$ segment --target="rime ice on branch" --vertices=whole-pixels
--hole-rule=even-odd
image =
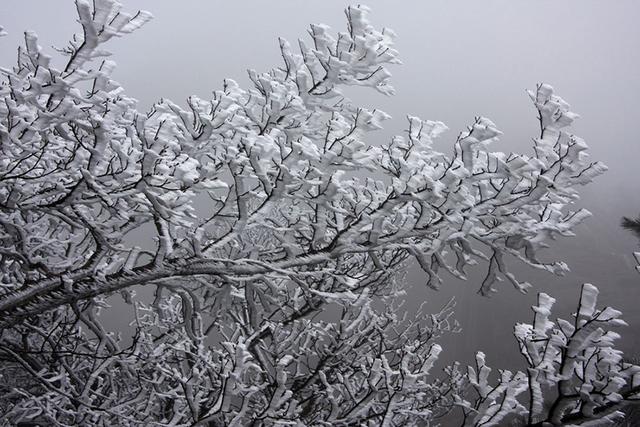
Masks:
[[[311,26],[311,43],[299,42],[297,48],[280,39],[282,65],[265,73],[248,72],[253,86],[247,89],[228,79],[209,101],[191,96],[184,107],[163,99],[144,115],[111,75],[115,64],[105,59],[104,42],[137,29],[151,17],[148,13],[124,14],[114,0],[76,1],[82,30],[62,52],[68,56],[64,69],[56,69],[33,33],[27,32],[14,69],[2,69],[0,119],[0,355],[13,382],[6,383],[0,408],[9,420],[75,424],[134,425],[151,420],[159,425],[272,425],[412,425],[437,418],[458,406],[479,422],[504,419],[507,411],[523,411],[516,399],[526,381],[522,374],[503,373],[501,389],[488,393],[485,359],[479,354],[477,371],[462,373],[457,365],[447,368],[444,380],[429,376],[441,349],[434,340],[443,333],[456,331],[451,302],[437,314],[402,318],[397,300],[402,293],[398,273],[413,260],[424,270],[428,287],[439,288],[441,271],[464,279],[465,267],[484,261],[488,272],[478,292],[489,296],[502,278],[524,293],[530,286],[508,272],[509,257],[559,275],[568,269],[563,262],[540,262],[536,253],[552,237],[568,235],[589,212],[571,209],[578,188],[606,169],[600,162],[589,162],[584,142],[566,130],[576,116],[547,84],[529,94],[539,114],[541,132],[530,156],[489,151],[500,132],[490,120],[480,117],[455,141],[451,154],[437,153],[431,144],[446,128],[444,124],[408,116],[408,130],[385,145],[373,145],[368,137],[390,117],[382,111],[357,107],[342,94],[347,85],[365,86],[386,95],[393,94],[388,66],[399,62],[391,30],[371,27],[364,7],[347,8],[347,31],[333,35],[325,25]],[[117,291],[133,306],[135,337],[128,347],[100,324],[99,311],[109,309],[105,298]],[[154,289],[156,298],[149,305],[133,297],[137,286]],[[153,233],[153,247],[140,246],[132,237],[135,232]],[[318,314],[331,307],[341,313],[337,322],[318,321]],[[473,405],[462,394],[467,380],[480,393]]]
[[[128,16],[112,1],[97,1],[95,12],[82,0],[77,7],[83,32],[63,51],[70,57],[63,71],[53,67],[32,33],[26,33],[26,47],[20,50],[17,67],[2,70],[6,77],[0,89],[0,135],[1,139],[0,210],[3,237],[1,258],[3,293],[0,297],[1,325],[9,326],[32,314],[136,285],[167,280],[186,284],[199,275],[241,281],[250,278],[285,278],[305,290],[309,268],[325,291],[348,291],[347,283],[391,270],[409,258],[414,258],[426,274],[427,285],[436,288],[441,285],[440,270],[464,278],[466,265],[487,261],[487,275],[478,292],[489,296],[503,277],[524,293],[529,286],[508,271],[508,256],[557,274],[568,270],[563,262],[543,263],[535,255],[553,235],[567,235],[589,212],[570,210],[578,188],[606,169],[601,163],[588,161],[585,142],[565,130],[576,116],[547,84],[530,94],[540,118],[541,134],[535,141],[534,156],[490,152],[489,145],[501,134],[490,120],[479,117],[455,142],[452,156],[434,151],[430,143],[446,128],[442,123],[408,117],[408,131],[385,145],[371,145],[366,138],[389,117],[384,112],[357,107],[342,96],[343,86],[365,85],[385,94],[392,93],[387,65],[398,63],[391,30],[376,31],[367,21],[367,8],[347,9],[348,31],[334,36],[322,25],[311,26],[312,45],[300,41],[298,54],[285,40],[280,41],[283,65],[266,73],[248,72],[254,87],[245,90],[229,79],[210,101],[189,97],[186,110],[170,101],[160,101],[147,115],[136,112],[135,103],[110,76],[114,66],[101,46],[111,38],[131,32],[149,19],[148,12]],[[137,247],[127,235],[149,225],[155,230],[156,248]],[[206,200],[207,209],[196,209],[197,200]]]
[[[609,425],[624,415],[620,411],[624,404],[640,400],[640,366],[625,361],[621,351],[614,348],[614,343],[621,336],[610,329],[625,325],[620,312],[610,307],[596,309],[598,289],[590,284],[583,284],[577,311],[572,322],[560,318],[553,322],[549,319],[555,299],[543,293],[538,295],[538,305],[532,307],[534,314],[533,324],[516,324],[514,334],[527,365],[526,373],[501,371],[498,385],[492,385],[489,380],[490,369],[484,364],[484,354],[478,353],[477,371],[469,366],[469,379],[477,397],[473,404],[463,398],[457,398],[456,404],[462,408],[465,416],[465,426],[486,426],[499,425],[508,415],[518,415],[527,420],[522,424],[532,426]]]

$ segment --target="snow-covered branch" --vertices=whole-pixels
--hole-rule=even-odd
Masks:
[[[409,116],[404,133],[379,146],[369,136],[391,117],[382,111],[359,107],[345,96],[346,86],[364,86],[386,95],[393,94],[388,66],[400,64],[391,29],[376,30],[368,21],[368,8],[359,6],[346,9],[347,29],[334,35],[325,25],[311,25],[309,42],[279,41],[283,64],[266,72],[249,71],[250,89],[227,79],[209,100],[191,97],[182,106],[163,98],[144,114],[111,76],[115,66],[103,48],[110,39],[132,33],[150,19],[150,13],[125,14],[113,0],[76,1],[81,31],[61,53],[67,56],[63,69],[57,69],[29,31],[15,67],[2,70],[0,113],[0,356],[4,376],[15,379],[1,385],[0,411],[7,420],[65,425],[422,425],[462,407],[467,425],[494,425],[517,414],[531,413],[530,421],[546,415],[550,423],[613,412],[619,401],[633,397],[622,389],[635,372],[610,345],[616,336],[602,328],[619,324],[618,311],[593,311],[595,290],[586,286],[575,324],[552,324],[545,315],[552,299],[541,295],[533,327],[518,325],[516,333],[529,366],[527,373],[502,371],[495,387],[483,354],[477,354],[477,366],[464,372],[455,363],[436,376],[440,334],[457,332],[452,301],[436,314],[402,315],[402,270],[414,262],[424,271],[426,285],[436,289],[443,284],[442,272],[466,279],[466,267],[483,262],[487,272],[478,292],[489,296],[504,278],[522,293],[531,287],[509,271],[513,260],[560,275],[569,269],[562,261],[542,262],[536,254],[555,236],[569,236],[589,212],[572,208],[579,189],[607,168],[589,160],[584,142],[568,130],[576,115],[548,84],[540,84],[530,94],[541,124],[531,155],[493,152],[489,146],[502,134],[491,120],[479,116],[454,142],[450,153],[437,153],[432,144],[446,129],[445,124]],[[101,326],[99,312],[108,310],[118,291],[131,306],[133,338],[120,337]],[[558,384],[558,402],[544,415],[540,389]],[[155,292],[152,302],[134,295],[138,290]],[[152,245],[135,241],[139,235],[152,236]],[[464,392],[468,383],[477,395],[472,401]],[[519,401],[528,390],[531,404]]]
[[[0,106],[3,168],[0,172],[3,284],[0,307],[4,326],[68,303],[155,280],[204,275],[220,280],[220,268],[238,280],[267,276],[305,282],[310,267],[318,277],[343,276],[361,266],[353,280],[392,268],[413,257],[425,272],[427,285],[436,288],[441,285],[440,269],[463,279],[465,266],[488,259],[487,275],[478,292],[488,295],[495,291],[495,283],[504,277],[523,293],[531,286],[509,272],[507,256],[559,274],[568,270],[564,262],[539,262],[535,252],[555,235],[571,235],[573,229],[589,212],[570,210],[578,188],[606,169],[599,162],[589,162],[584,141],[564,130],[576,116],[548,85],[540,85],[530,95],[540,116],[541,136],[535,140],[534,156],[490,152],[489,145],[501,134],[490,120],[479,117],[456,141],[451,155],[436,152],[431,144],[446,128],[443,124],[409,117],[406,135],[394,137],[388,145],[373,146],[366,138],[389,118],[384,112],[356,107],[340,91],[346,85],[366,85],[384,93],[392,93],[387,65],[399,63],[390,30],[377,31],[369,24],[364,6],[347,9],[348,31],[333,37],[324,25],[311,26],[312,48],[301,41],[299,54],[281,39],[283,66],[265,73],[249,72],[254,88],[244,89],[229,79],[210,101],[189,97],[187,110],[163,99],[147,115],[136,112],[135,103],[110,76],[115,64],[105,60],[101,46],[111,38],[131,32],[150,18],[148,13],[126,16],[113,1],[99,1],[92,12],[84,1],[77,4],[84,35],[74,38],[66,52],[72,57],[64,71],[55,69],[30,32],[16,68],[3,70],[6,77],[0,93],[5,101]],[[152,227],[157,247],[139,248],[128,235]],[[151,258],[137,255],[151,250]]]

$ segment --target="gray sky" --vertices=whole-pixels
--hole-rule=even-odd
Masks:
[[[633,270],[631,254],[639,242],[619,227],[620,216],[640,213],[640,145],[635,127],[640,120],[640,25],[640,3],[636,0],[596,1],[589,0],[483,1],[424,0],[422,1],[365,1],[372,9],[371,19],[377,27],[388,26],[398,34],[397,47],[405,64],[392,69],[397,96],[389,98],[356,90],[354,99],[363,105],[383,109],[395,118],[376,138],[384,138],[402,130],[406,113],[444,122],[450,127],[436,147],[447,152],[457,133],[478,114],[491,118],[504,133],[495,150],[530,152],[531,139],[537,132],[535,113],[524,91],[539,82],[551,83],[582,117],[573,128],[589,144],[593,158],[605,162],[611,170],[583,191],[580,203],[595,215],[578,229],[578,237],[553,243],[547,257],[566,259],[573,272],[561,279],[519,268],[520,276],[557,298],[561,314],[568,314],[573,307],[581,282],[590,281],[601,289],[601,301],[622,309],[631,327],[621,331],[627,338],[622,348],[640,355],[640,309],[640,276]],[[246,85],[246,67],[262,71],[279,64],[278,35],[293,41],[305,35],[309,23],[324,23],[343,31],[345,1],[191,1],[124,0],[126,10],[148,9],[156,18],[137,33],[111,43],[110,48],[119,66],[115,76],[131,95],[139,99],[144,109],[161,96],[181,103],[192,93],[205,98],[228,77]],[[490,301],[474,294],[480,283],[473,277],[468,283],[445,282],[445,289],[437,295],[423,287],[421,274],[411,274],[412,294],[432,300],[434,305],[456,294],[459,299],[458,317],[466,331],[463,338],[446,343],[458,359],[468,360],[475,348],[486,350],[491,364],[512,361],[517,348],[510,334],[514,321],[531,321],[529,307],[535,300],[535,294],[520,296],[508,284]],[[72,0],[1,0],[0,22],[10,34],[0,40],[0,66],[11,66],[24,29],[37,31],[42,46],[63,46],[73,32],[79,31]]]

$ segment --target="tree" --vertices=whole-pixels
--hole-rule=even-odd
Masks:
[[[632,218],[627,217],[623,217],[621,223],[622,227],[627,230],[634,234],[635,236],[640,238],[640,215],[639,217],[634,219]]]
[[[629,231],[633,234],[638,238],[640,238],[640,216],[637,218],[622,217],[621,226],[625,229]],[[636,270],[640,271],[640,252],[634,252],[634,257],[637,263]]]
[[[148,12],[126,15],[113,0],[76,1],[82,31],[60,52],[67,56],[60,70],[28,31],[15,68],[1,70],[6,75],[0,90],[0,275],[0,352],[6,384],[0,406],[7,421],[62,425],[273,425],[404,425],[438,419],[460,406],[469,425],[487,425],[526,410],[538,419],[541,387],[560,383],[559,404],[549,415],[549,422],[597,417],[620,404],[617,392],[636,369],[619,363],[609,345],[613,336],[600,331],[621,322],[585,310],[589,328],[577,321],[575,331],[590,330],[575,350],[603,357],[615,387],[600,388],[600,369],[584,369],[580,398],[568,393],[566,365],[583,361],[545,334],[567,332],[565,325],[517,332],[518,341],[527,348],[529,370],[538,376],[503,372],[498,394],[487,394],[487,369],[480,354],[478,371],[464,373],[454,364],[437,380],[428,375],[442,348],[434,342],[443,333],[456,331],[451,302],[434,315],[418,312],[413,320],[401,315],[401,269],[415,261],[425,273],[426,285],[437,289],[442,283],[439,271],[464,279],[466,266],[484,262],[488,271],[477,292],[489,296],[504,277],[521,293],[531,287],[508,271],[506,256],[559,275],[569,270],[563,262],[540,262],[536,252],[551,238],[568,235],[590,213],[571,209],[578,188],[606,170],[604,164],[588,161],[585,142],[565,130],[576,116],[546,83],[530,92],[541,126],[531,156],[488,151],[500,133],[491,121],[480,116],[455,141],[451,155],[436,152],[431,145],[446,125],[409,116],[405,134],[377,147],[365,139],[390,117],[382,111],[360,108],[342,94],[345,86],[365,86],[386,95],[393,94],[388,66],[399,63],[390,29],[374,30],[363,6],[347,8],[347,30],[333,37],[325,25],[311,25],[311,45],[300,40],[297,54],[286,40],[280,40],[282,65],[265,73],[248,71],[253,87],[247,90],[228,79],[209,101],[190,97],[185,108],[163,99],[144,115],[110,75],[114,68],[101,45],[136,30],[152,17]],[[102,326],[100,315],[118,290],[132,306],[133,340],[122,339]],[[538,338],[552,341],[545,365],[536,360]],[[142,247],[131,237],[137,231],[154,235],[154,247]],[[517,404],[516,396],[529,388],[534,406]],[[153,302],[135,297],[135,290],[154,288]],[[464,392],[469,382],[481,396],[470,402]],[[322,319],[328,311],[338,313],[337,320]],[[569,410],[567,398],[579,403]]]

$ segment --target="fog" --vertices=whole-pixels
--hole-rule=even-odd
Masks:
[[[535,112],[524,91],[541,82],[551,83],[581,116],[573,130],[589,144],[592,157],[609,165],[609,171],[583,190],[579,205],[593,212],[593,217],[577,229],[577,237],[554,241],[541,258],[566,260],[572,272],[563,277],[532,271],[511,261],[513,271],[536,288],[525,296],[503,282],[498,294],[490,299],[475,294],[484,274],[479,268],[466,282],[447,279],[438,293],[425,287],[421,271],[410,271],[409,284],[411,300],[427,300],[435,308],[454,295],[458,300],[457,317],[465,332],[443,341],[448,357],[468,362],[477,348],[486,351],[491,366],[518,367],[517,346],[510,334],[515,321],[530,321],[532,314],[528,307],[535,302],[535,290],[547,292],[558,299],[557,313],[566,316],[575,308],[581,282],[591,282],[601,289],[601,303],[621,309],[630,327],[620,331],[625,338],[620,347],[630,355],[640,355],[640,309],[640,275],[634,271],[632,255],[639,242],[619,226],[622,215],[635,216],[640,212],[639,170],[640,146],[635,130],[640,116],[640,49],[639,2],[631,0],[605,1],[446,1],[369,2],[373,24],[391,28],[398,34],[397,47],[405,64],[392,68],[397,96],[388,97],[355,89],[354,102],[382,109],[394,117],[385,130],[372,135],[372,143],[379,143],[402,131],[406,114],[444,122],[451,128],[438,142],[435,148],[448,153],[457,134],[478,115],[489,117],[505,133],[493,150],[531,153],[531,139],[539,132]],[[115,77],[144,110],[161,97],[181,103],[191,94],[205,98],[228,77],[247,85],[246,69],[266,70],[279,64],[278,36],[294,41],[305,36],[308,23],[325,23],[340,31],[344,28],[343,9],[349,2],[255,1],[231,2],[125,0],[125,9],[149,9],[156,18],[142,30],[108,45],[118,66]],[[40,37],[40,45],[61,47],[78,28],[72,1],[3,0],[0,4],[0,22],[10,34],[0,40],[1,66],[12,66],[24,29],[34,30]]]

